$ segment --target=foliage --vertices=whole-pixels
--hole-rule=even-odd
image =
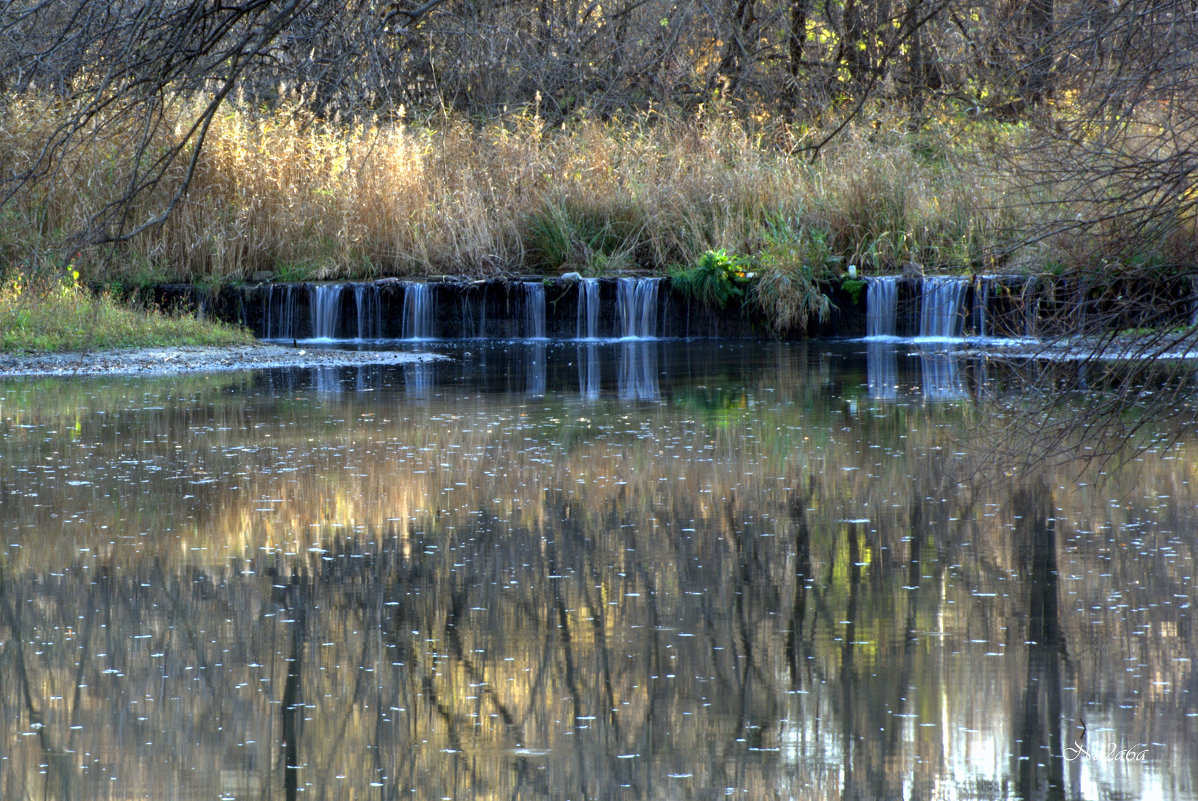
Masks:
[[[546,200],[543,206],[530,215],[524,226],[523,243],[528,260],[535,266],[548,271],[576,270],[588,275],[596,275],[619,271],[623,268],[635,266],[634,252],[639,243],[639,234],[643,227],[638,210],[628,205],[621,207],[608,204],[583,203],[571,200]]]
[[[844,278],[841,283],[841,289],[849,295],[852,304],[856,306],[861,304],[862,296],[867,289],[868,283],[862,279],[852,278]]]
[[[242,344],[253,340],[248,330],[226,324],[203,321],[188,316],[167,314],[157,310],[139,311],[122,304],[107,294],[93,294],[78,283],[78,273],[72,271],[61,277],[41,277],[34,279],[20,273],[10,275],[0,283],[0,352],[26,353],[87,350],[165,345],[219,345]]]
[[[841,259],[830,249],[827,233],[821,229],[808,229],[781,221],[774,221],[767,229],[763,246],[758,256],[759,274],[753,297],[769,323],[776,331],[807,330],[812,321],[826,322],[833,305],[822,287]]]
[[[694,266],[688,269],[673,269],[669,275],[673,287],[690,299],[711,307],[725,308],[730,302],[744,298],[744,286],[748,280],[748,260],[743,257],[728,254],[725,249],[706,251]]]
[[[521,268],[526,255],[541,269],[620,270],[629,266],[692,263],[713,247],[753,252],[764,218],[806,216],[802,224],[825,229],[831,250],[854,263],[883,267],[914,261],[933,269],[1023,264],[1046,255],[1074,267],[1105,258],[1129,262],[1145,251],[1174,262],[1198,256],[1198,197],[1191,178],[1198,155],[1198,74],[1191,65],[1198,27],[1179,0],[1148,4],[969,3],[962,0],[904,0],[894,3],[735,3],[671,6],[627,0],[582,15],[572,3],[545,0],[535,15],[515,13],[509,5],[357,3],[114,4],[100,0],[0,4],[0,162],[14,167],[0,176],[0,258],[19,263],[33,250],[80,251],[87,280],[119,277],[137,263],[183,278],[234,278],[290,264],[320,277],[451,272],[486,273]]]
[[[549,132],[532,117],[519,113],[476,124],[451,118],[428,128],[388,120],[346,127],[305,114],[298,98],[280,98],[273,117],[236,104],[212,124],[189,191],[165,222],[126,242],[97,246],[77,245],[69,232],[84,228],[98,199],[117,197],[123,189],[104,156],[129,144],[126,132],[115,129],[64,159],[60,167],[90,188],[83,194],[66,183],[19,195],[4,206],[1,248],[15,261],[39,249],[81,253],[76,263],[84,279],[145,283],[167,280],[218,282],[243,279],[261,270],[294,280],[449,274],[487,275],[528,268],[598,275],[671,264],[695,264],[708,249],[753,253],[777,220],[825,231],[827,246],[848,261],[874,241],[890,243],[872,252],[896,263],[939,249],[946,252],[975,207],[998,204],[997,180],[987,183],[972,173],[927,166],[909,152],[915,143],[899,136],[875,140],[848,133],[815,165],[792,148],[799,129],[779,124],[752,136],[752,127],[721,116],[677,120],[645,116],[606,122],[585,121]],[[26,103],[0,110],[0,154],[19,162],[26,147],[65,120],[53,104]],[[986,219],[973,223],[978,248],[996,248],[1002,231]],[[909,199],[901,212],[880,223],[877,194]],[[883,237],[882,225],[920,232],[904,239]],[[943,138],[940,146],[951,150],[956,140]],[[852,174],[869,175],[867,182],[849,180]]]

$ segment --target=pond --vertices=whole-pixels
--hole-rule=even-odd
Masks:
[[[25,379],[0,382],[0,733],[0,799],[180,798],[479,799],[1198,798],[1198,706],[1193,615],[1198,495],[1198,442],[1180,417],[1141,420],[1126,449],[1096,463],[1027,464],[1011,398],[1021,397],[1020,379],[979,356],[899,342],[576,341],[420,343],[451,359],[403,366],[301,369],[145,378]],[[1071,407],[1064,401],[1037,409],[1045,431]]]

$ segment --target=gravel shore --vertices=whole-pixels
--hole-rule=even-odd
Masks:
[[[310,366],[394,365],[443,358],[437,354],[389,351],[345,350],[284,346],[264,343],[259,344],[225,347],[188,346],[169,348],[149,348],[132,350],[32,355],[14,355],[0,354],[0,376],[41,375],[166,374],[187,372],[220,371]]]

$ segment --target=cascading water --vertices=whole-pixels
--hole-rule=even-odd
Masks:
[[[335,339],[340,321],[341,294],[346,285],[339,284],[315,284],[310,286],[309,309],[311,325],[311,336],[315,339]]]
[[[534,339],[545,339],[546,300],[544,284],[537,282],[526,282],[522,284],[524,292],[524,337]]]
[[[292,339],[298,335],[297,325],[298,309],[295,298],[301,286],[292,284],[272,285],[267,288],[266,309],[262,336],[266,339]]]
[[[466,338],[481,338],[486,336],[486,290],[485,286],[481,289],[472,288],[462,293],[460,301],[461,319],[461,337]]]
[[[599,281],[595,278],[583,278],[579,281],[578,290],[578,305],[576,327],[576,337],[580,339],[595,339],[598,335],[599,303]]]
[[[923,338],[959,338],[963,327],[964,317],[962,313],[962,305],[968,285],[968,279],[961,277],[932,276],[924,278],[922,284],[922,294],[920,328],[919,336]]]
[[[866,296],[867,306],[867,337],[895,336],[897,328],[897,294],[898,280],[897,276],[869,277]]]
[[[977,333],[979,337],[986,338],[990,336],[990,325],[988,317],[988,313],[992,291],[992,286],[995,281],[995,276],[978,276],[977,285],[975,290],[973,310]]]
[[[353,290],[357,320],[357,336],[358,340],[375,339],[382,337],[382,324],[381,305],[379,289],[377,285],[365,283],[353,284]]]
[[[405,283],[405,291],[402,324],[402,338],[407,339],[433,339],[435,322],[431,287],[424,283],[418,282]]]
[[[658,291],[662,278],[621,278],[618,287],[618,307],[621,330],[621,337],[626,338],[653,338],[657,336],[657,319]]]

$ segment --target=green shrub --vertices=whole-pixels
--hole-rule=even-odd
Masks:
[[[731,301],[744,299],[744,284],[749,280],[748,261],[742,257],[728,254],[724,249],[707,251],[699,259],[696,265],[688,269],[676,269],[669,272],[672,285],[685,296],[692,300],[712,307],[723,308]]]
[[[771,326],[778,332],[795,329],[806,331],[812,318],[825,323],[832,308],[831,301],[821,287],[841,260],[829,246],[827,232],[781,221],[769,223],[757,260],[758,274],[753,297]]]

